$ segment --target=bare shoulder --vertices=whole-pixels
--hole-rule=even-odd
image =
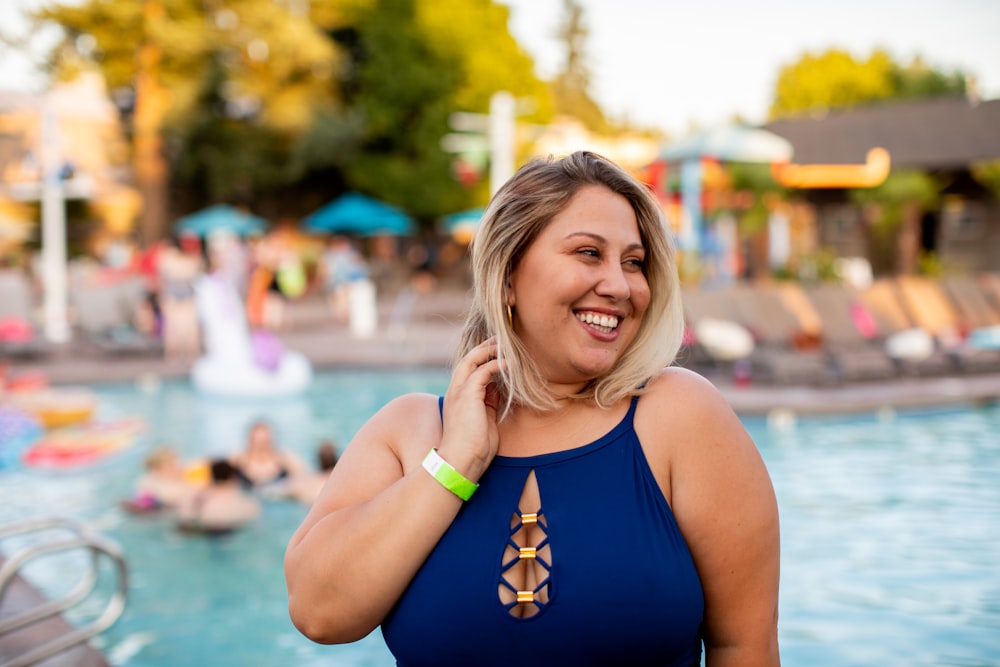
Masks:
[[[360,442],[373,441],[387,446],[408,469],[407,463],[414,457],[426,454],[426,441],[436,442],[439,438],[441,430],[441,420],[439,408],[439,398],[435,395],[423,393],[408,393],[392,399],[381,408],[358,433],[355,439]]]
[[[414,393],[398,396],[382,406],[353,436],[330,474],[328,482],[313,506],[313,513],[317,515],[371,498],[405,475],[407,471],[420,464],[421,457],[440,439],[440,421],[437,410],[437,396]]]
[[[774,655],[779,564],[779,527],[776,497],[763,460],[753,440],[723,396],[709,381],[689,371],[672,368],[655,377],[639,404],[634,421],[644,449],[696,564],[704,592],[707,655],[720,655],[727,651],[734,656],[733,664],[765,664],[761,661],[745,661],[739,656]]]
[[[636,417],[637,427],[641,430],[662,429],[665,420],[669,421],[669,436],[674,439],[683,439],[693,435],[703,437],[712,433],[724,433],[734,428],[742,431],[742,426],[723,395],[709,380],[687,369],[672,367],[664,370],[650,381],[640,401]]]
[[[639,401],[635,417],[635,427],[648,461],[668,500],[672,500],[680,488],[693,478],[690,471],[709,472],[723,461],[757,457],[756,448],[740,420],[718,389],[706,378],[683,368],[668,368],[653,378]]]

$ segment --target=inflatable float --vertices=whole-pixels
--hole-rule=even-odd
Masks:
[[[56,468],[65,468],[95,463],[132,446],[146,429],[145,421],[137,417],[129,417],[103,422],[93,422],[75,425],[50,431],[32,444],[23,452],[22,459],[24,464],[33,467]]]
[[[16,467],[25,450],[44,435],[44,431],[38,420],[28,413],[9,406],[0,406],[0,470]]]
[[[63,387],[57,388],[41,386],[11,392],[8,399],[13,407],[34,416],[45,429],[55,429],[85,422],[92,417],[97,405],[96,397],[91,390],[83,387]]]
[[[191,379],[195,389],[207,394],[237,397],[255,397],[299,394],[308,387],[312,380],[312,366],[302,353],[286,349],[277,337],[265,331],[251,332],[242,302],[235,288],[221,276],[211,275],[202,278],[196,286],[196,301],[205,341],[206,354],[195,362],[191,371]]]

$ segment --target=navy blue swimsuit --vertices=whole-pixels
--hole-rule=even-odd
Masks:
[[[700,664],[704,604],[701,585],[691,556],[671,510],[650,469],[632,424],[637,401],[634,397],[626,416],[608,434],[589,444],[570,450],[522,458],[497,456],[481,479],[477,492],[464,506],[382,625],[383,635],[399,666],[476,667],[624,665],[631,666],[688,667]],[[542,575],[533,589],[521,592],[504,577],[519,558],[537,559]],[[533,469],[542,503],[538,508],[519,508],[521,493]],[[517,602],[502,602],[498,589],[508,589],[536,612],[526,619],[510,613]],[[513,535],[523,526],[531,526],[542,539],[522,548]]]

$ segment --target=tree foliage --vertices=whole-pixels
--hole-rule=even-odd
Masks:
[[[563,70],[554,80],[552,86],[557,113],[570,116],[577,119],[593,132],[606,133],[611,129],[608,121],[600,107],[590,94],[591,78],[586,56],[586,42],[589,32],[585,24],[583,7],[578,0],[564,0],[564,16],[559,31],[559,36],[565,46],[566,58]]]
[[[995,197],[1000,198],[1000,160],[994,160],[990,161],[982,161],[975,163],[971,166],[971,172],[974,179],[993,194]]]
[[[252,205],[295,189],[323,187],[322,198],[331,199],[346,186],[399,205],[426,220],[464,205],[465,193],[451,174],[451,157],[439,148],[452,110],[486,112],[491,94],[502,89],[533,100],[537,114],[549,114],[552,104],[547,87],[535,76],[531,59],[507,31],[508,7],[489,0],[292,0],[58,0],[39,14],[63,28],[66,38],[51,56],[56,76],[70,76],[82,66],[99,66],[118,104],[127,114],[135,101],[138,80],[144,73],[154,78],[167,100],[159,131],[165,139],[176,185],[193,193],[196,205],[216,200],[239,200]]]
[[[905,66],[896,63],[886,50],[875,49],[866,60],[858,60],[846,51],[834,48],[819,54],[806,53],[796,62],[781,68],[775,87],[770,112],[772,118],[824,112],[831,109],[849,108],[891,99],[914,99],[965,93],[965,76],[960,72],[949,73],[929,68],[919,56]]]
[[[450,157],[443,153],[437,143],[448,130],[449,104],[458,81],[458,68],[454,62],[434,51],[415,20],[414,0],[381,0],[357,24],[359,42],[358,91],[348,101],[362,114],[362,149],[345,169],[348,183],[355,189],[374,194],[419,216],[432,216],[439,202],[456,203],[462,189],[449,173]]]

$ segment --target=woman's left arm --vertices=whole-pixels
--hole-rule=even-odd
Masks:
[[[666,433],[669,464],[667,496],[698,570],[704,592],[706,667],[776,667],[780,664],[777,635],[780,546],[778,510],[772,483],[756,446],[727,402],[710,382],[692,373],[675,369],[668,372],[653,392],[663,404],[659,414],[670,414],[669,427],[660,429]]]

